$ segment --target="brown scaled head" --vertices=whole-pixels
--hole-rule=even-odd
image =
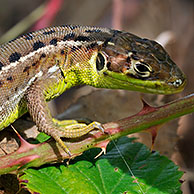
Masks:
[[[136,90],[154,93],[160,93],[167,94],[179,92],[184,88],[186,81],[185,76],[175,63],[172,61],[166,51],[159,44],[154,41],[146,39],[142,39],[132,34],[118,31],[116,35],[106,41],[103,45],[101,51],[98,56],[97,60],[103,57],[105,58],[106,62],[107,71],[104,73],[108,75],[107,76],[111,74],[111,72],[115,73],[119,73],[127,76],[134,86],[134,90]],[[134,85],[139,85],[137,87]]]

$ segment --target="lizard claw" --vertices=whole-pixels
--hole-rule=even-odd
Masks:
[[[93,127],[98,129],[103,133],[104,133],[104,129],[101,123],[97,122],[94,122]]]
[[[99,127],[99,131],[100,129],[102,133],[104,133],[104,129],[101,124]]]

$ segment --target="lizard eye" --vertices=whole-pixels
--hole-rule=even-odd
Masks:
[[[150,76],[150,72],[152,72],[152,68],[147,64],[143,63],[138,63],[140,62],[136,63],[134,66],[134,69],[137,74],[142,77],[149,77]]]
[[[105,60],[105,56],[104,56],[100,53],[98,53],[96,60],[96,67],[98,71],[102,70],[104,68],[106,59]]]

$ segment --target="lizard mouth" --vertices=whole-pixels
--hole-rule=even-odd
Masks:
[[[109,71],[107,71],[105,76],[109,83],[108,86],[114,89],[121,89],[137,91],[145,93],[162,94],[173,94],[181,92],[184,88],[186,84],[186,80],[184,76],[183,77],[178,79],[179,78],[174,79],[174,81],[169,82],[157,80],[143,80],[136,78],[127,76],[127,75]]]

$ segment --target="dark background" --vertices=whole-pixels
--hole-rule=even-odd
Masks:
[[[26,32],[50,25],[72,24],[91,25],[115,28],[125,30],[150,39],[157,39],[164,45],[175,62],[180,66],[187,76],[188,82],[185,90],[181,94],[168,96],[141,94],[129,91],[96,89],[87,86],[69,90],[53,102],[49,104],[52,110],[53,115],[57,115],[63,112],[63,117],[70,118],[84,117],[99,121],[103,123],[125,117],[135,113],[141,109],[142,105],[139,96],[141,95],[150,105],[160,105],[182,96],[188,95],[194,91],[194,18],[194,0],[94,0],[55,0],[55,3],[46,11],[44,7],[38,11],[37,8],[44,3],[47,7],[50,1],[37,0],[35,1],[29,0],[0,0],[0,42],[2,43]],[[194,116],[191,114],[180,119],[168,123],[161,128],[155,143],[154,149],[167,156],[180,166],[180,169],[186,172],[182,179],[185,180],[182,187],[183,193],[188,194],[194,193],[194,124]],[[0,132],[0,147],[8,153],[18,148],[13,133],[8,130],[4,130]],[[0,179],[0,193],[15,193],[17,189],[17,184],[13,176],[4,175]],[[136,135],[140,141],[151,147],[151,138],[149,134],[142,133]],[[29,128],[25,117],[22,121],[17,121],[15,127],[18,129]],[[61,3],[54,16],[50,17],[48,13],[52,13],[57,3]],[[24,136],[33,137],[37,134],[28,129]],[[40,14],[48,14],[40,21]],[[12,28],[21,21],[19,27]],[[0,148],[0,156],[5,154]],[[29,17],[30,13],[33,16]]]

